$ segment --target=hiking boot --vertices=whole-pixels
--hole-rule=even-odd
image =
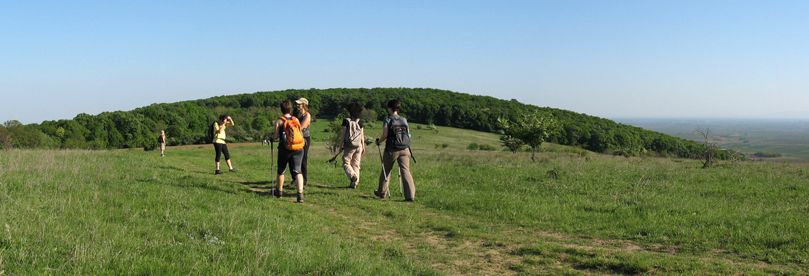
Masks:
[[[383,193],[378,192],[380,191],[374,191],[374,195],[379,198],[382,199],[384,199],[386,195]]]
[[[352,189],[356,189],[358,185],[356,182],[352,182],[351,184],[350,182],[349,188]]]
[[[304,203],[304,195],[302,193],[298,193],[297,196],[297,198],[296,202],[299,203]]]
[[[234,173],[238,171],[234,168],[235,169],[229,169],[229,173],[230,172]]]
[[[220,170],[215,170],[215,175],[221,175],[222,173],[222,171]]]
[[[273,191],[273,195],[278,198],[281,198],[283,195],[283,191],[276,189],[274,190]]]

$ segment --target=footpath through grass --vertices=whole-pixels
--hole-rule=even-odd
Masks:
[[[0,274],[64,273],[77,274],[354,274],[367,275],[390,274],[695,273],[807,273],[809,269],[809,227],[806,223],[809,167],[800,164],[726,163],[705,171],[695,161],[604,156],[550,144],[535,163],[524,153],[466,151],[468,143],[496,145],[497,137],[491,134],[445,128],[415,131],[417,202],[404,203],[395,176],[391,200],[377,200],[372,195],[380,169],[377,150],[373,147],[364,158],[362,179],[358,190],[350,190],[341,168],[325,163],[329,156],[323,144],[314,144],[309,185],[305,204],[294,204],[294,196],[278,199],[266,195],[270,184],[269,147],[257,145],[230,145],[237,172],[214,177],[210,145],[170,148],[165,159],[155,153],[136,150],[108,151],[0,151]]]

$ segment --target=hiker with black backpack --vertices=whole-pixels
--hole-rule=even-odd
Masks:
[[[235,172],[226,142],[226,128],[234,126],[233,119],[227,115],[221,115],[217,121],[213,123],[209,129],[209,137],[213,136],[211,142],[213,143],[215,151],[215,161],[216,167],[215,174],[218,175],[222,174],[220,167],[220,163],[221,155],[224,155],[227,164],[230,172]]]
[[[411,141],[411,137],[407,120],[399,115],[401,104],[398,100],[390,100],[387,105],[388,109],[390,115],[384,120],[382,136],[375,141],[378,148],[381,140],[385,142],[384,156],[381,156],[382,162],[382,170],[379,181],[379,187],[374,193],[377,197],[382,198],[387,197],[391,172],[393,168],[393,163],[397,161],[399,168],[400,178],[402,185],[405,201],[414,201],[416,189],[415,184],[410,169],[410,160],[412,156],[412,152],[410,148]]]
[[[276,197],[283,197],[284,178],[284,174],[287,168],[290,169],[293,182],[297,188],[297,203],[304,203],[303,192],[304,192],[303,181],[303,176],[301,172],[301,166],[306,142],[303,136],[300,121],[295,117],[291,115],[292,109],[292,104],[290,100],[285,100],[280,104],[280,108],[283,114],[280,119],[276,122],[273,140],[279,141],[278,152],[277,186],[273,193]]]
[[[350,181],[349,188],[356,189],[359,183],[360,178],[361,160],[366,152],[364,130],[364,125],[360,118],[363,108],[360,104],[355,102],[348,105],[349,117],[344,120],[342,127],[338,136],[340,140],[338,145],[342,145],[343,159],[343,167],[346,175]]]

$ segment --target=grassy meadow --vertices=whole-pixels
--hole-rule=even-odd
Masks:
[[[535,162],[530,162],[529,153],[466,150],[470,142],[498,147],[497,135],[442,127],[435,130],[414,126],[414,150],[418,162],[412,165],[417,188],[416,202],[404,202],[395,172],[389,200],[372,197],[380,171],[379,153],[371,146],[363,162],[363,173],[358,190],[351,190],[341,168],[325,162],[330,156],[324,144],[326,121],[319,121],[314,128],[309,183],[304,204],[294,204],[293,187],[287,186],[288,197],[277,199],[267,194],[273,174],[270,170],[270,147],[256,144],[229,145],[237,173],[213,174],[213,148],[209,145],[168,148],[166,158],[143,150],[81,151],[14,150],[0,152],[0,274],[332,274],[336,275],[551,274],[809,274],[809,226],[806,219],[809,208],[809,165],[754,162],[729,162],[704,170],[699,161],[655,158],[628,158],[602,155],[547,143]],[[365,133],[377,136],[379,125]]]

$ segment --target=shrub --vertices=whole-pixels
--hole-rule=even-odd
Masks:
[[[484,151],[494,151],[498,150],[494,147],[486,144],[483,144],[479,145],[479,150]]]

